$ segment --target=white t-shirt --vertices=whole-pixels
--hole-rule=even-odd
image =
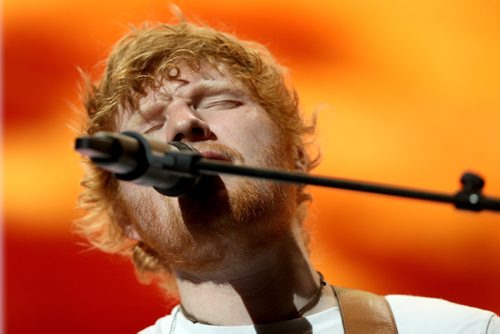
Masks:
[[[491,312],[479,309],[461,305],[438,299],[419,297],[395,295],[386,296],[394,315],[399,334],[452,334],[456,333],[465,334],[500,334],[500,318]],[[173,309],[171,314],[160,319],[153,325],[143,330],[138,334],[265,334],[269,333],[278,334],[282,333],[293,334],[305,333],[324,334],[344,334],[340,313],[337,306],[324,311],[302,318],[265,325],[229,326],[214,326],[194,323],[184,317],[178,306]]]

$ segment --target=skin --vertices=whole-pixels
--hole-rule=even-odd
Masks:
[[[182,305],[189,313],[203,321],[219,325],[265,324],[289,319],[313,297],[319,285],[319,278],[309,260],[300,233],[300,228],[295,216],[297,208],[297,190],[295,186],[234,177],[205,177],[196,191],[180,198],[165,197],[152,189],[125,182],[120,182],[120,195],[126,207],[124,214],[130,223],[129,237],[142,241],[157,253],[176,278]],[[264,108],[254,101],[245,87],[231,76],[224,67],[216,68],[204,65],[197,73],[184,66],[179,66],[180,74],[175,80],[163,80],[160,89],[149,93],[139,101],[140,111],[124,111],[118,122],[119,131],[131,130],[141,132],[167,142],[176,140],[188,143],[207,157],[258,167],[297,168],[287,152],[286,139]],[[318,303],[304,315],[313,314],[337,305],[331,289],[325,288]]]

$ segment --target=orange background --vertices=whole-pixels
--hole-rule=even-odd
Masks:
[[[188,17],[266,44],[289,70],[306,114],[321,107],[318,141],[324,161],[316,173],[448,192],[458,191],[458,179],[464,170],[476,170],[487,178],[486,194],[500,196],[500,42],[500,3],[488,0],[468,1],[421,0],[397,1],[199,1],[176,1]],[[156,289],[136,283],[131,265],[126,261],[86,250],[72,233],[71,221],[80,214],[74,209],[81,175],[78,155],[72,149],[75,133],[69,128],[78,123],[78,65],[87,71],[106,56],[112,44],[127,30],[127,24],[148,20],[171,21],[171,15],[165,0],[117,1],[7,0],[3,2],[4,66],[4,176],[5,316],[7,333],[132,333],[148,325],[171,308]],[[308,223],[312,231],[312,258],[331,283],[386,293],[414,294],[442,298],[500,312],[500,213],[461,213],[450,206],[321,188],[311,188],[315,198]]]

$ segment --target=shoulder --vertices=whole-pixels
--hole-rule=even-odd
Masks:
[[[457,304],[442,299],[397,295],[388,295],[386,298],[390,305],[394,315],[398,329],[401,334],[422,333],[465,333],[478,334],[483,333],[500,334],[500,324],[496,315],[492,312]]]

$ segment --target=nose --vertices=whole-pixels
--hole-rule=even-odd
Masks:
[[[173,103],[170,107],[167,123],[166,137],[168,141],[178,141],[185,140],[193,142],[198,141],[206,140],[210,138],[212,133],[208,124],[188,105],[184,103],[175,104]]]

